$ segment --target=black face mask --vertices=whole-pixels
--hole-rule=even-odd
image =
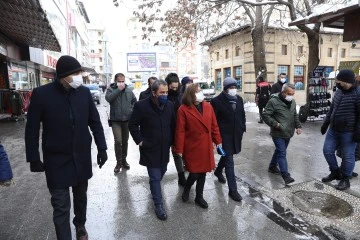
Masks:
[[[170,96],[175,97],[179,95],[179,92],[177,90],[169,89],[168,94]]]

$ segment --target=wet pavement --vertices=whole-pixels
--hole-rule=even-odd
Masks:
[[[239,191],[244,198],[240,204],[229,199],[227,185],[220,184],[213,174],[208,174],[203,197],[209,202],[209,209],[205,210],[194,205],[195,192],[192,188],[189,202],[184,204],[181,200],[182,187],[177,185],[177,173],[173,161],[170,162],[162,183],[165,206],[169,218],[163,222],[156,218],[150,193],[146,168],[138,164],[139,155],[138,148],[130,137],[128,162],[131,166],[130,170],[114,174],[113,169],[116,164],[113,143],[112,131],[107,125],[106,113],[108,107],[104,101],[98,107],[103,123],[109,149],[109,159],[102,169],[97,168],[95,156],[92,161],[94,175],[89,182],[87,220],[86,225],[90,239],[108,240],[115,239],[360,239],[359,209],[360,203],[360,187],[359,178],[352,179],[350,189],[342,193],[334,188],[336,181],[326,184],[319,182],[329,171],[322,153],[322,145],[325,138],[319,132],[321,121],[303,123],[303,135],[292,137],[288,150],[289,170],[296,182],[289,187],[285,187],[281,177],[267,172],[267,168],[274,149],[268,126],[257,123],[259,114],[247,111],[247,131],[244,136],[242,152],[235,157],[235,166]],[[43,173],[31,173],[25,160],[24,143],[24,121],[10,122],[2,121],[0,125],[0,138],[9,156],[14,174],[14,184],[9,187],[0,187],[0,239],[56,239],[52,219],[52,211],[49,192],[46,186],[45,177]],[[97,153],[95,144],[92,149],[94,157]],[[357,162],[355,171],[360,173],[360,167]]]

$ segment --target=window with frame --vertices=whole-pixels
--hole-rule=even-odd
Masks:
[[[305,89],[304,80],[304,66],[294,66],[294,81],[295,89],[298,90],[303,90]]]
[[[216,60],[219,61],[219,52],[216,52]]]
[[[345,58],[346,56],[346,50],[347,49],[343,48],[341,50],[341,58]]]
[[[328,48],[327,55],[327,57],[332,57],[332,51],[333,49],[332,48]]]
[[[229,50],[227,48],[225,51],[225,59],[228,59],[229,57]]]
[[[303,54],[303,46],[298,46],[298,56],[304,55]]]
[[[99,49],[99,53],[102,53],[102,49]]]
[[[286,77],[287,81],[285,82],[289,82],[288,78],[289,74],[289,66],[287,65],[278,65],[277,71],[278,69],[278,75],[282,73],[285,73],[287,75],[287,79]]]
[[[235,56],[240,56],[240,47],[238,46],[236,46],[235,51]]]
[[[221,73],[222,75],[221,70],[222,69],[216,69],[215,71],[216,81],[215,79],[215,84],[216,90],[221,90],[222,88],[222,83],[221,78],[222,80]]]
[[[92,48],[91,53],[94,53],[94,50]]]
[[[242,66],[237,66],[233,67],[233,74],[235,81],[236,79],[237,85],[237,89],[241,91],[242,89]]]
[[[102,57],[101,58],[100,56],[99,61],[102,62]]]
[[[282,55],[287,55],[287,45],[282,45]]]

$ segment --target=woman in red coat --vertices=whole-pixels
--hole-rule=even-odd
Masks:
[[[213,142],[217,145],[221,145],[222,142],[216,118],[211,105],[207,102],[203,102],[204,96],[198,84],[191,84],[186,89],[183,96],[181,105],[177,113],[177,118],[175,138],[175,152],[182,155],[186,168],[190,173],[187,179],[182,196],[184,202],[188,201],[191,187],[196,180],[196,194],[195,203],[203,208],[207,208],[209,206],[203,197],[203,192],[206,176],[206,172],[211,172],[215,167],[213,144]]]

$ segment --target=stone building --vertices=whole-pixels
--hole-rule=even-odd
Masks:
[[[251,37],[251,26],[243,26],[218,36],[208,41],[201,44],[209,46],[210,66],[210,73],[211,80],[215,82],[215,86],[218,90],[222,90],[222,82],[226,77],[231,76],[235,78],[238,82],[238,89],[246,101],[254,101],[256,85],[256,74],[254,70],[253,53],[253,47]],[[309,53],[306,34],[300,31],[296,28],[286,28],[288,29],[269,27],[265,36],[265,52],[267,67],[267,74],[268,82],[272,84],[277,81],[277,75],[284,72],[288,77],[288,82],[296,84],[297,91],[296,98],[298,104],[304,104],[306,101],[306,95],[305,88],[307,81],[307,61]],[[337,69],[341,62],[350,61],[360,61],[360,47],[350,43],[342,42],[342,32],[338,30],[325,31],[321,32],[320,51],[320,61],[319,66],[324,66],[326,70],[326,74]]]

